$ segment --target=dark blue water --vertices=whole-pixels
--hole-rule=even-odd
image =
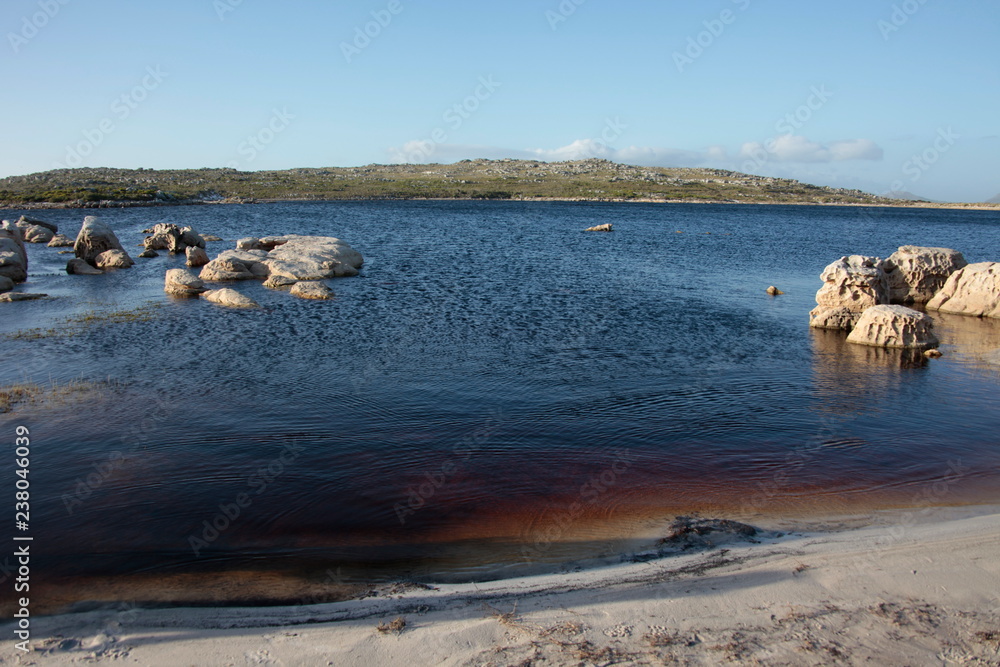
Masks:
[[[682,512],[699,511],[751,520],[878,507],[996,501],[1000,421],[996,398],[1000,368],[990,361],[1000,344],[998,323],[936,316],[945,358],[929,362],[846,344],[842,335],[807,328],[822,267],[846,253],[887,256],[902,244],[954,247],[972,261],[1000,260],[1000,213],[812,207],[484,202],[359,202],[100,210],[130,251],[153,223],[173,222],[228,239],[208,246],[211,255],[241,237],[289,233],[335,235],[352,244],[367,260],[359,277],[330,280],[336,300],[309,303],[249,282],[232,285],[264,306],[257,311],[229,311],[198,300],[170,300],[162,294],[163,273],[184,259],[165,255],[101,277],[67,276],[55,248],[31,247],[31,275],[23,290],[50,293],[52,300],[0,305],[0,333],[54,327],[56,335],[3,342],[0,384],[86,382],[89,389],[17,407],[0,418],[0,432],[10,441],[19,423],[32,430],[32,529],[47,565],[64,584],[102,576],[151,576],[267,569],[303,573],[339,567],[353,576],[495,576],[515,564],[563,561],[614,537],[643,531]],[[66,318],[143,307],[152,314],[144,321],[69,325]],[[75,235],[84,211],[52,211],[39,215]],[[614,233],[582,233],[586,226],[614,222]],[[763,292],[773,283],[787,293],[774,299]],[[12,455],[0,468],[12,480]]]

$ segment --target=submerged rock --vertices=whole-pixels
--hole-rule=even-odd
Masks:
[[[612,223],[606,223],[604,224],[598,225],[585,229],[585,231],[592,232],[609,232],[613,231],[613,227]]]
[[[104,272],[92,266],[80,258],[73,258],[67,263],[66,272],[71,275],[103,275]]]
[[[260,306],[254,300],[230,288],[217,289],[204,292],[203,297],[207,300],[218,305],[233,308],[255,308]]]
[[[951,275],[942,288],[927,304],[927,309],[950,313],[982,317],[1000,318],[1000,262],[983,262],[965,266]]]
[[[310,281],[297,282],[291,287],[290,294],[303,299],[326,300],[334,298],[334,292],[326,285],[320,282]]]
[[[151,249],[147,249],[138,255],[138,257],[143,258],[154,258],[159,257],[159,253],[155,250]]]
[[[9,291],[13,289],[15,284],[13,280],[5,276],[0,276],[0,292],[5,292]]]
[[[122,250],[108,250],[98,255],[95,259],[96,266],[100,269],[122,269],[129,268],[134,265],[134,261]]]
[[[782,295],[785,293],[773,285],[767,288],[766,293],[772,296]]]
[[[74,246],[75,253],[78,258],[92,265],[96,265],[95,261],[98,255],[108,250],[114,250],[125,251],[117,237],[110,227],[102,222],[96,216],[87,216],[77,236]]]
[[[177,268],[166,271],[164,291],[168,294],[175,296],[182,296],[186,297],[197,296],[207,291],[203,281],[192,272],[186,269]]]
[[[878,305],[868,309],[861,315],[847,339],[852,343],[888,348],[917,349],[925,349],[938,346],[939,342],[933,331],[933,320],[927,315],[901,305]]]
[[[901,247],[884,262],[889,285],[889,302],[896,304],[924,304],[930,301],[945,284],[950,275],[968,264],[962,253],[951,249],[913,246],[906,245]]]
[[[0,295],[0,302],[12,302],[36,300],[49,297],[47,294],[35,293],[6,292],[1,294]]]
[[[825,283],[816,294],[817,307],[810,312],[810,326],[820,328],[851,329],[863,311],[876,305],[887,304],[889,296],[888,279],[884,270],[882,260],[876,257],[854,255],[843,257],[827,266],[820,276]]]

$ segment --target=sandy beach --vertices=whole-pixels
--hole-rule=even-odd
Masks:
[[[756,537],[736,536],[711,548],[581,571],[475,584],[383,586],[360,599],[334,604],[260,608],[129,608],[32,618],[31,653],[20,653],[10,638],[14,628],[7,623],[0,663],[43,665],[97,663],[164,665],[513,665],[720,664],[810,665],[880,663],[884,665],[1000,665],[1000,507],[977,507],[879,513],[867,526],[796,533],[763,532]]]

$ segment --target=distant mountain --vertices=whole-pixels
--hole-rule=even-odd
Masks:
[[[998,195],[990,199],[986,200],[985,204],[986,203],[995,204],[1000,204],[1000,194],[998,194]]]
[[[882,196],[892,199],[919,202],[927,202],[938,203],[933,200],[919,196],[907,191],[891,191],[883,194]]]

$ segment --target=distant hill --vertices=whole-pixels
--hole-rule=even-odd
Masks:
[[[161,170],[96,168],[65,169],[0,179],[0,206],[82,206],[86,207],[278,200],[401,199],[557,199],[611,201],[630,200],[684,202],[850,204],[889,205],[899,202],[860,191],[816,186],[796,181],[711,169],[637,167],[596,159],[549,163],[539,161],[506,159],[502,160],[465,160],[452,164],[371,165],[349,168],[307,168],[278,171],[243,172],[232,169]]]
[[[891,191],[883,194],[883,196],[892,199],[917,202],[929,202],[936,203],[935,201],[927,198],[916,195],[907,191]]]

